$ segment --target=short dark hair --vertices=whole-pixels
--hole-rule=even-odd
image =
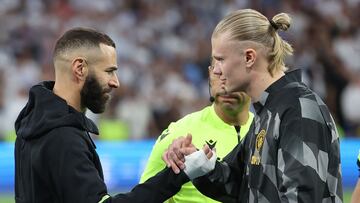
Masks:
[[[100,43],[102,43],[106,45],[111,46],[115,48],[115,44],[114,42],[109,36],[94,29],[88,28],[77,27],[69,30],[64,33],[57,41],[54,50],[54,57],[55,57],[62,52],[66,51],[70,49],[78,48],[83,47],[99,47]]]

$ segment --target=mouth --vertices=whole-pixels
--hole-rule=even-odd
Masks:
[[[229,100],[230,99],[235,100],[236,99],[237,101],[238,97],[231,95],[227,95],[229,94],[225,95],[219,95],[220,98],[221,96],[221,98]]]
[[[105,99],[105,100],[109,100],[111,97],[111,90],[105,90],[103,94],[103,95]]]
[[[224,100],[239,100],[239,96],[237,94],[229,93],[231,94],[224,92],[223,93],[219,93],[217,96],[220,98]]]

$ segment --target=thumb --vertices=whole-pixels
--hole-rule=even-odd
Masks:
[[[189,147],[192,141],[192,136],[189,132],[185,138],[185,139],[184,143],[182,147]]]
[[[183,155],[187,156],[197,151],[195,147],[183,147],[185,148],[181,148],[180,151]]]
[[[205,144],[203,148],[203,150],[208,159],[210,159],[213,155],[213,153],[209,146],[206,144]]]

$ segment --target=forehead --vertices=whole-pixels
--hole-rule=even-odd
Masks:
[[[96,58],[98,63],[101,63],[105,65],[110,67],[113,66],[117,67],[117,60],[116,51],[114,47],[103,44],[100,44],[99,49],[98,49],[93,53],[94,58]]]
[[[102,56],[107,59],[116,59],[116,51],[114,47],[108,45],[102,44],[99,45],[99,50]]]
[[[213,36],[211,40],[212,48],[212,55],[214,56],[218,56],[227,55],[231,53],[234,53],[235,50],[239,50],[240,46],[240,42],[230,38],[230,36],[226,33],[222,34],[220,34]]]

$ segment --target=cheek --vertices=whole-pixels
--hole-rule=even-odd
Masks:
[[[223,73],[224,75],[227,79],[237,77],[237,75],[240,73],[238,72],[239,66],[238,68],[235,64],[231,64],[232,63],[228,64],[224,64],[223,68],[221,69],[223,69]]]
[[[101,86],[102,87],[108,86],[107,85],[107,84],[109,80],[108,81],[108,76],[106,75],[102,75],[98,77],[98,81]]]
[[[235,78],[240,77],[245,73],[243,72],[245,68],[243,68],[243,66],[241,62],[242,61],[234,61],[234,62],[228,65],[227,68],[228,76]]]

